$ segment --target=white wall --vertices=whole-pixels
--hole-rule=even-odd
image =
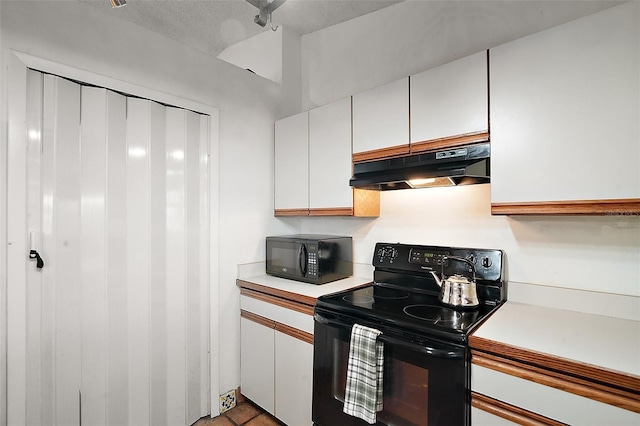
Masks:
[[[640,296],[640,218],[624,216],[586,217],[520,217],[490,216],[490,184],[469,186],[392,191],[382,192],[380,217],[374,220],[360,219],[304,219],[303,232],[322,232],[343,233],[354,237],[354,261],[361,263],[371,263],[375,243],[380,241],[498,249],[506,251],[509,281],[627,295]]]
[[[374,244],[379,241],[494,248],[506,250],[509,281],[627,295],[640,296],[640,218],[619,216],[591,217],[512,217],[490,216],[490,185],[477,186],[382,192],[380,218],[373,220],[364,219],[308,218],[303,220],[302,231],[341,233],[354,236],[355,262],[371,263]],[[617,4],[609,2],[417,2],[408,1],[302,37],[303,105],[310,107],[349,95],[517,38],[548,26],[584,16]]]

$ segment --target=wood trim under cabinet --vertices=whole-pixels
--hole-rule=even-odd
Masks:
[[[241,295],[249,297],[289,309],[309,315],[313,315],[314,307],[316,299],[309,296],[305,296],[280,290],[270,288],[240,280],[237,280],[237,285],[241,287]],[[260,291],[261,289],[267,291]]]
[[[342,208],[338,207],[332,208],[309,208],[309,216],[353,216],[353,208],[346,207]]]
[[[615,216],[640,216],[640,198],[631,198],[629,199],[584,200],[556,201],[527,202],[509,203],[491,203],[491,215],[592,215]]]
[[[358,188],[353,188],[353,207],[333,207],[321,208],[299,209],[275,209],[274,216],[286,217],[289,216],[340,216],[366,217],[379,217],[380,213],[380,193],[376,190],[366,190]]]
[[[541,415],[487,396],[471,391],[471,405],[476,408],[524,426],[565,426],[565,424]]]
[[[276,329],[276,322],[267,318],[261,316],[248,311],[242,310],[241,308],[241,317],[259,324],[271,329]]]
[[[388,159],[410,154],[416,154],[424,152],[457,147],[477,143],[488,142],[490,138],[489,132],[485,131],[475,132],[452,136],[422,141],[414,142],[408,145],[403,145],[362,152],[353,153],[352,158],[354,163]]]
[[[274,216],[307,216],[310,214],[309,209],[275,209],[274,212]]]
[[[353,153],[352,158],[354,163],[378,160],[389,158],[396,157],[404,155],[409,154],[410,150],[410,146],[408,143],[405,145],[396,146],[361,152]]]
[[[379,217],[380,213],[380,191],[376,190],[368,190],[357,188],[353,188],[352,193],[352,199],[353,207],[341,207],[319,208],[310,208],[308,212],[309,216],[342,216],[365,217]]]
[[[481,339],[471,337],[470,342],[473,364],[578,395],[635,412],[640,414],[640,394],[637,390],[640,386],[640,377],[628,375],[565,359],[514,347],[494,342],[488,345]],[[490,353],[478,351],[478,347],[491,347]]]
[[[305,342],[313,345],[314,341],[314,337],[313,334],[309,333],[287,325],[277,322],[276,321],[275,330],[292,337]]]
[[[453,148],[476,143],[489,142],[489,132],[485,131],[479,131],[481,132],[476,132],[440,138],[412,143],[410,151],[413,154],[442,149]]]

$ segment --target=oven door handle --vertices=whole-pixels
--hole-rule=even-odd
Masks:
[[[401,347],[411,351],[421,353],[439,358],[450,359],[460,359],[464,358],[465,354],[464,348],[453,348],[435,347],[428,345],[423,345],[409,342],[382,334],[379,334],[378,339],[384,343],[388,343],[392,345]],[[316,312],[313,318],[320,323],[329,326],[351,331],[352,327],[347,324],[326,318]]]
[[[464,357],[464,351],[460,349],[455,350],[441,349],[430,346],[411,343],[381,334],[378,338],[380,341],[405,348],[413,351],[417,351],[421,353],[439,358],[452,359],[460,359]]]

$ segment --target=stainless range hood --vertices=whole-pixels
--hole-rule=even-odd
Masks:
[[[420,188],[442,186],[464,185],[486,183],[490,182],[490,142],[418,154],[413,154],[401,157],[358,163],[354,164],[354,174],[350,181],[350,186],[363,189],[388,190]]]

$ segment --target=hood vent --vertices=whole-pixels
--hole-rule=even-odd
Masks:
[[[439,151],[408,155],[402,157],[359,163],[354,164],[354,174],[350,181],[350,186],[363,189],[386,190],[406,189],[445,186],[478,184],[490,182],[490,143],[485,143],[453,148]]]

